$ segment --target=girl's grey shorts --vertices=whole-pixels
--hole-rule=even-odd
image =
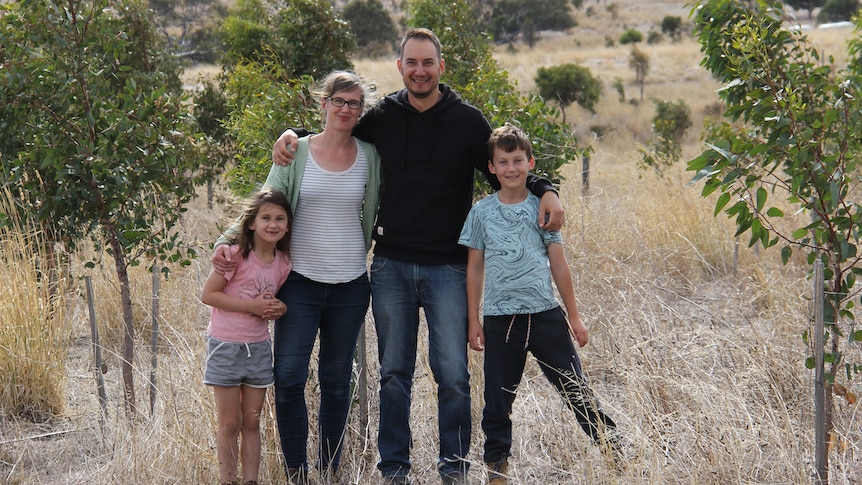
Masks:
[[[222,341],[212,337],[208,337],[204,383],[210,385],[231,387],[245,385],[252,387],[265,388],[274,384],[272,343],[270,339],[261,342],[251,343],[239,343]]]

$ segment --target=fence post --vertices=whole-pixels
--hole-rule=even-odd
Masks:
[[[823,342],[824,336],[824,269],[822,261],[815,261],[813,285],[814,297],[814,326],[813,347],[815,362],[815,387],[814,391],[815,423],[815,458],[817,478],[816,484],[823,485],[828,484],[828,438],[826,434],[825,411],[824,362]]]
[[[103,374],[103,365],[99,340],[99,336],[95,313],[94,300],[91,276],[87,275],[85,278],[91,334],[95,365],[95,376],[99,403],[102,413],[100,421],[101,427],[104,427],[104,423],[107,416],[107,402]]]
[[[150,398],[150,416],[154,416],[154,411],[157,389],[156,383],[157,379],[158,349],[159,323],[159,304],[160,292],[159,269],[157,264],[154,264],[152,270],[152,282],[153,286],[152,307],[152,323],[151,346],[151,367],[149,384]]]
[[[367,374],[367,360],[366,337],[365,323],[363,323],[358,340],[357,357],[357,361],[359,369],[357,387],[358,385],[359,412],[360,428],[362,431],[362,449],[366,448],[368,436],[368,397]]]
[[[585,155],[582,159],[582,179],[583,193],[588,195],[590,186],[590,155]]]

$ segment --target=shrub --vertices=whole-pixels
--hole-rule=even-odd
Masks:
[[[643,41],[643,34],[639,31],[633,28],[629,28],[620,36],[619,43],[623,45],[631,43],[638,43]]]

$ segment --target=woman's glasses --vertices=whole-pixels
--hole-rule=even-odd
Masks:
[[[348,101],[342,98],[336,97],[328,97],[327,100],[331,102],[332,105],[338,108],[342,108],[345,104],[352,110],[357,110],[361,108],[363,104],[361,101],[356,100],[352,100]]]

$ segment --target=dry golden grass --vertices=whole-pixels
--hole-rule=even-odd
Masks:
[[[53,415],[61,414],[65,410],[63,387],[65,376],[56,370],[65,363],[65,345],[68,334],[64,323],[65,311],[65,298],[50,289],[49,273],[52,265],[58,265],[46,253],[43,234],[37,230],[27,227],[14,205],[14,196],[7,190],[0,190],[0,213],[9,217],[10,225],[0,227],[0,275],[4,283],[0,288],[0,380],[0,415],[11,415],[39,422],[47,421]]]
[[[722,217],[712,218],[712,201],[700,199],[699,188],[684,185],[689,176],[676,166],[664,178],[637,169],[637,145],[649,142],[652,98],[683,99],[692,109],[695,124],[685,146],[685,157],[696,156],[705,107],[717,100],[714,81],[697,66],[701,57],[693,40],[642,47],[653,62],[641,105],[621,104],[609,84],[615,76],[624,79],[628,99],[639,97],[627,64],[628,47],[604,47],[606,34],[615,38],[628,26],[656,25],[664,15],[688,16],[677,2],[619,1],[618,17],[614,20],[601,2],[585,2],[597,9],[594,19],[579,15],[581,26],[568,36],[543,39],[532,52],[522,45],[499,48],[498,59],[527,90],[538,66],[574,61],[588,66],[607,86],[595,115],[567,108],[581,141],[594,144],[589,192],[580,187],[580,165],[569,165],[561,195],[569,213],[564,232],[581,312],[590,330],[590,344],[580,351],[585,371],[606,411],[616,419],[630,439],[628,467],[616,474],[588,440],[533,362],[528,365],[513,413],[515,440],[510,470],[518,484],[810,484],[813,467],[813,378],[801,363],[808,353],[800,337],[809,326],[805,265],[780,266],[776,250],[754,252],[733,239],[733,226]],[[211,211],[197,199],[183,222],[184,231],[201,249],[201,259],[161,281],[156,412],[150,418],[147,384],[150,372],[151,275],[142,268],[132,269],[138,339],[135,369],[141,419],[131,424],[124,419],[116,339],[106,338],[108,418],[101,424],[93,376],[87,310],[80,291],[72,294],[66,310],[66,358],[56,361],[65,396],[51,421],[37,424],[5,417],[0,423],[0,484],[122,484],[217,483],[214,443],[216,419],[211,391],[202,384],[204,337],[209,310],[197,300],[209,266],[207,248],[232,206],[226,203]],[[357,484],[376,483],[376,347],[370,314],[367,322],[369,428],[360,430],[357,411],[352,413],[342,467],[344,480]],[[413,477],[419,484],[438,483],[434,466],[437,454],[436,397],[424,350],[417,364],[413,408]],[[832,484],[862,484],[862,426],[858,406],[836,398],[836,440],[831,459]],[[105,335],[121,325],[111,267],[92,272],[98,299],[96,316]],[[263,483],[283,483],[272,405],[264,408]],[[471,456],[476,484],[481,476],[481,354],[471,352],[474,434]],[[393,60],[356,61],[357,70],[387,92],[401,86]],[[848,30],[811,31],[819,46],[838,55]],[[607,137],[592,141],[588,129],[596,124],[614,127]],[[27,286],[9,285],[15,294],[2,300],[27,301]],[[316,393],[313,376],[308,391],[314,430]],[[26,351],[20,349],[12,353],[16,366]],[[313,461],[316,444],[312,433],[309,456]],[[858,382],[850,390],[862,395]],[[73,273],[86,274],[78,264]]]

